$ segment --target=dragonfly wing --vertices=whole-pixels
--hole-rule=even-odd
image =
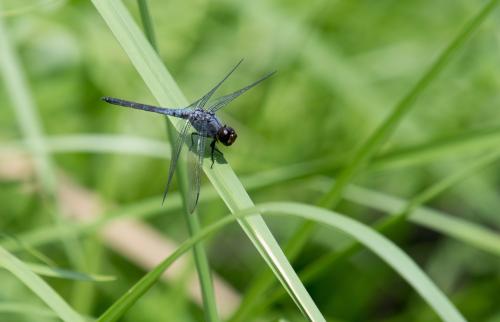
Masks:
[[[205,151],[206,138],[198,134],[194,135],[191,135],[192,140],[189,141],[189,144],[191,144],[191,148],[188,154],[188,162],[187,166],[188,180],[188,188],[187,205],[189,213],[193,212],[197,205],[200,193],[201,177],[202,168]]]
[[[217,111],[228,104],[233,100],[260,83],[270,77],[276,72],[274,71],[272,72],[267,74],[256,81],[230,94],[225,95],[217,99],[208,109],[209,112],[215,112]]]
[[[177,163],[179,159],[183,144],[189,132],[191,125],[189,121],[186,121],[181,130],[177,138],[175,143],[172,147],[171,161],[170,163],[167,183],[164,191],[162,205],[164,202],[166,197],[175,172]]]
[[[218,84],[217,84],[207,93],[202,97],[190,105],[189,107],[197,108],[199,107],[203,108],[208,101],[211,97],[224,82],[224,81],[228,79],[231,74],[236,70],[238,66],[242,63],[243,59],[241,59]]]

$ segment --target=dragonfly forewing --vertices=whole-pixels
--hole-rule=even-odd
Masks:
[[[238,97],[244,93],[260,83],[270,77],[276,72],[274,71],[272,72],[267,74],[256,81],[232,93],[223,96],[217,99],[207,110],[210,112],[214,113],[225,106]]]
[[[188,107],[199,108],[204,108],[206,104],[217,90],[229,77],[238,67],[242,62],[243,60],[242,58],[224,77],[224,78],[215,85],[212,89],[199,99],[188,106]]]

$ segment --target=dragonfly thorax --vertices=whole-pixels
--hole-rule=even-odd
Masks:
[[[196,132],[203,136],[207,137],[216,138],[219,131],[222,126],[222,124],[214,114],[206,111],[202,109],[196,109],[189,115],[188,119],[191,124],[195,128]]]
[[[223,144],[227,146],[229,146],[233,144],[237,137],[237,135],[234,129],[225,125],[218,130],[217,135],[217,139]]]

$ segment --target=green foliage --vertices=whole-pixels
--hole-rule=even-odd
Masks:
[[[497,39],[498,19],[497,1],[315,1],[126,1],[2,0],[0,11],[0,176],[1,230],[2,240],[0,320],[23,321],[84,320],[91,317],[105,321],[217,321],[308,320],[349,321],[424,321],[447,320],[496,321],[500,313],[492,300],[500,288],[497,276],[500,253],[498,202],[499,84]],[[170,155],[164,120],[160,116],[107,106],[98,99],[105,95],[167,106],[182,106],[203,94],[241,57],[246,61],[219,92],[224,94],[276,68],[279,73],[221,111],[221,118],[239,131],[237,144],[223,150],[226,162],[203,168],[209,180],[202,185],[198,215],[184,219],[182,168],[163,207],[159,206]],[[121,219],[139,220],[181,246],[149,273],[129,255],[118,252],[103,235],[109,226]],[[187,265],[186,272],[165,284],[158,282],[163,271],[194,245],[196,263]],[[232,285],[241,302],[227,314],[228,303],[215,297],[210,282],[214,275]],[[202,304],[186,291],[188,276],[195,271],[200,276],[204,300]],[[78,224],[64,216],[75,209],[99,216]],[[82,198],[65,200],[64,189]],[[248,216],[255,212],[293,216]],[[284,256],[279,245],[287,245],[288,257]],[[233,220],[241,224],[220,228]],[[92,209],[83,200],[101,206]]]

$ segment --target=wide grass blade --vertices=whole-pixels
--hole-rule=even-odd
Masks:
[[[157,101],[163,106],[187,106],[188,102],[167,70],[148,42],[138,28],[121,2],[114,0],[93,0],[93,3],[114,34]],[[324,321],[323,317],[291,266],[263,220],[258,214],[238,221],[254,245],[280,281],[287,290],[294,301],[308,319],[314,321]],[[237,177],[227,162],[226,164],[215,164],[212,170],[208,164],[204,165],[205,172],[219,194],[232,212],[253,207],[253,203]]]
[[[30,289],[56,313],[63,321],[72,322],[78,322],[85,320],[67,304],[53,289],[38,276],[32,272],[30,268],[21,261],[4,249],[0,247],[0,265],[15,276]]]
[[[173,254],[168,257],[153,270],[147,274],[105,312],[98,320],[102,322],[116,321],[148,290],[152,287],[168,267],[198,241],[217,231],[237,218],[251,215],[256,212],[277,215],[292,215],[324,224],[333,227],[355,239],[374,252],[390,266],[415,289],[443,321],[466,321],[448,299],[404,252],[389,240],[371,228],[350,218],[325,209],[297,203],[284,202],[282,203],[271,203],[260,205],[254,209],[241,211],[233,217],[226,217],[204,229],[200,233],[183,243]]]

